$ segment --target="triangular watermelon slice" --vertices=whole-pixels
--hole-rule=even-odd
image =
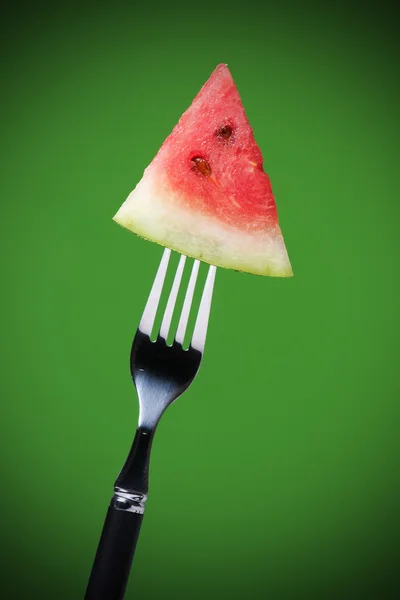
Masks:
[[[262,154],[255,140],[237,89],[227,66],[221,63],[214,71],[145,171],[143,177],[113,218],[117,223],[141,236],[184,254],[218,266],[256,274],[283,277],[292,276],[292,270],[278,222],[277,212],[269,178],[263,170]]]

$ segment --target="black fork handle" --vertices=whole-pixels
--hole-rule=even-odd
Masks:
[[[85,600],[122,600],[124,595],[143,518],[144,504],[147,497],[148,485],[148,476],[151,447],[155,429],[151,430],[138,426],[133,443],[126,461],[115,483],[114,490],[114,495],[107,513],[94,562],[86,591]]]
[[[108,510],[91,573],[84,600],[122,600],[124,595],[143,518],[143,514],[122,510],[110,505]]]

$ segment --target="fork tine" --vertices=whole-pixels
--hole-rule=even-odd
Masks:
[[[199,260],[195,260],[192,269],[188,286],[185,296],[184,302],[179,322],[175,339],[179,344],[183,345],[185,335],[189,316],[195,288],[200,263]]]
[[[210,311],[213,289],[215,278],[216,270],[215,266],[210,265],[208,272],[206,281],[203,292],[197,317],[191,343],[191,346],[202,353],[204,349]]]
[[[139,326],[139,330],[146,334],[150,337],[154,323],[159,302],[168,266],[171,251],[167,248],[165,248],[157,273],[142,316]]]
[[[160,336],[166,340],[168,336],[169,331],[174,309],[180,285],[185,264],[186,259],[186,255],[181,255],[171,290],[169,296],[161,325],[160,332]]]

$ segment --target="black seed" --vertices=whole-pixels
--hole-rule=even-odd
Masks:
[[[225,125],[217,130],[216,132],[216,136],[220,139],[224,141],[228,141],[231,137],[233,132],[232,133],[232,129],[229,125]]]

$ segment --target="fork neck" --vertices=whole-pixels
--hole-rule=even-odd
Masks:
[[[117,496],[124,498],[125,496],[129,499],[135,499],[140,504],[144,505],[148,492],[148,478],[151,448],[155,430],[139,426],[136,431],[133,443],[125,463],[115,483],[114,488]]]

